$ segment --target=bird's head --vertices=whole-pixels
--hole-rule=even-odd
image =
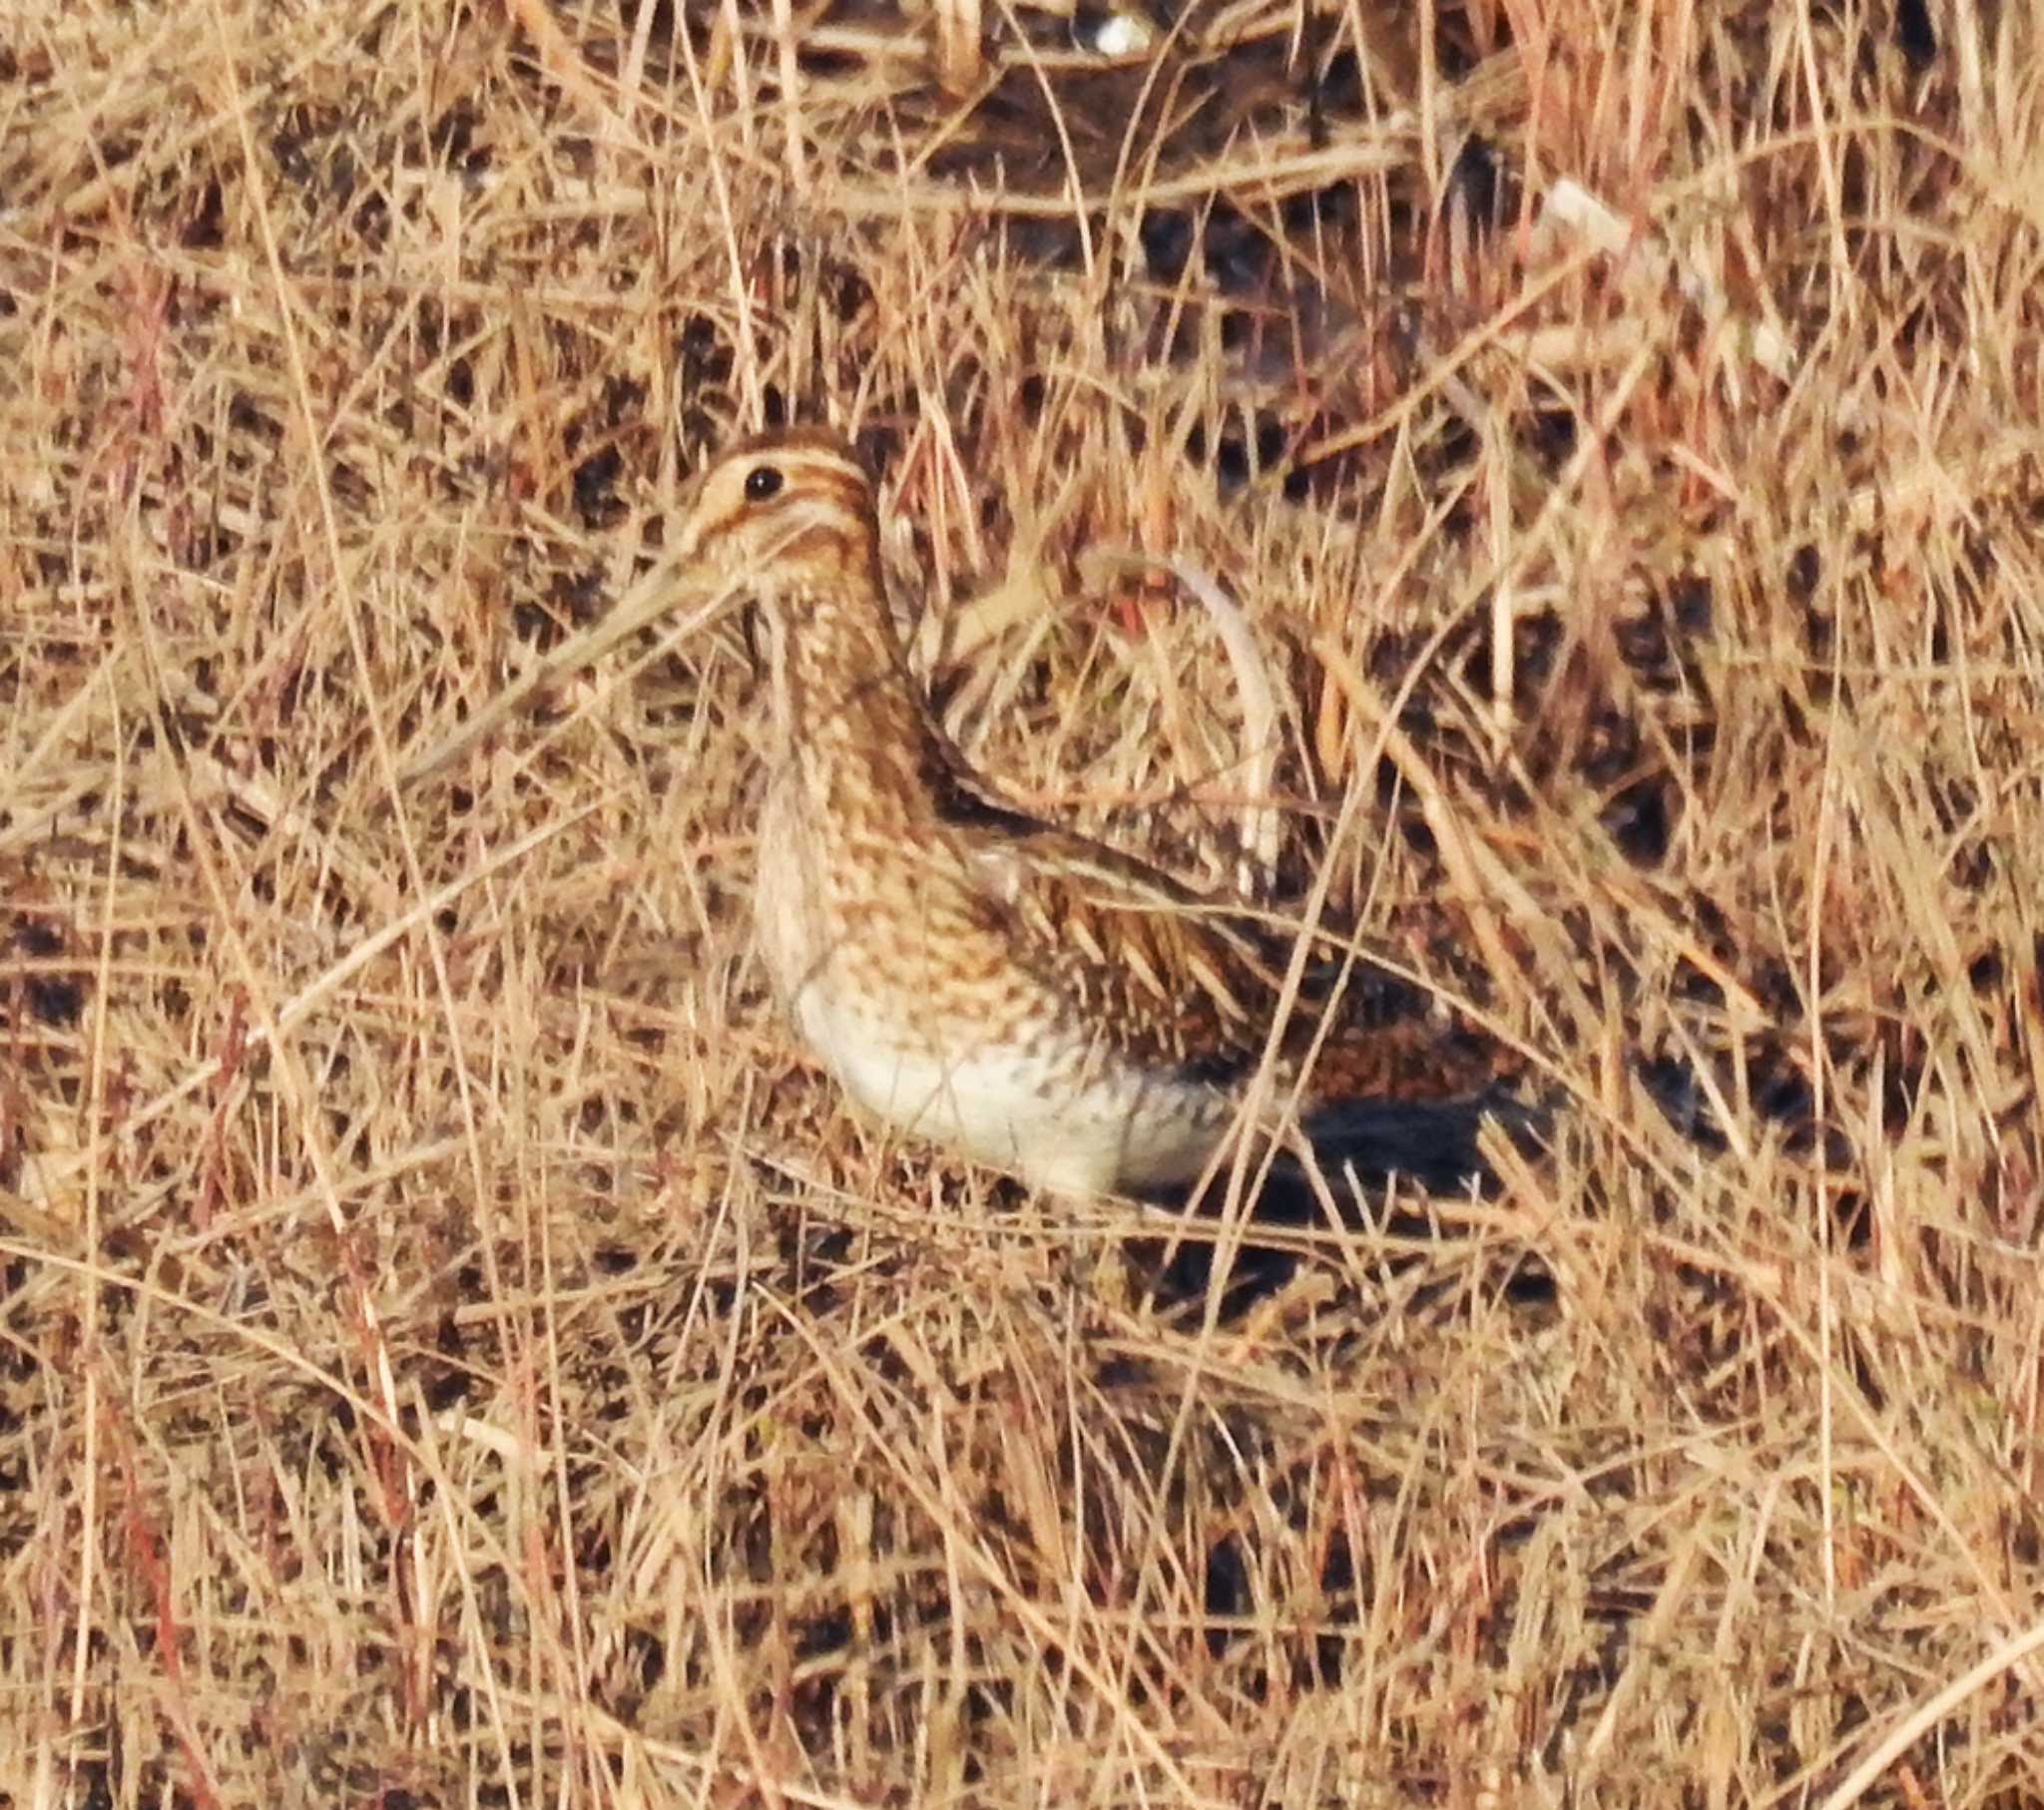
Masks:
[[[677,567],[746,592],[770,607],[778,599],[837,580],[837,590],[877,580],[876,498],[868,472],[843,438],[824,430],[788,430],[756,437],[725,452],[708,469],[673,549]]]
[[[706,632],[736,607],[753,605],[777,696],[786,697],[790,658],[798,648],[850,672],[898,670],[898,654],[879,573],[875,488],[865,467],[842,437],[826,430],[793,429],[757,436],[728,449],[707,468],[665,558],[598,623],[558,649],[518,686],[505,692],[405,772],[406,782],[447,765],[540,685],[564,670],[593,662],[638,630],[670,616],[685,615],[682,635]]]

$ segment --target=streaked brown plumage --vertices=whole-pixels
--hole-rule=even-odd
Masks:
[[[907,669],[879,576],[876,501],[869,476],[845,442],[831,433],[789,430],[737,444],[709,467],[662,571],[546,666],[588,662],[644,624],[694,603],[700,622],[742,601],[756,607],[770,708],[755,895],[757,943],[775,992],[803,1043],[867,1115],[1056,1191],[1172,1197],[1203,1175],[1241,1118],[1244,1088],[1269,1047],[1287,950],[1247,917],[1202,897],[1148,864],[1020,811],[981,781],[936,724]],[[1458,1187],[1481,1168],[1476,1135],[1486,1112],[1525,1125],[1523,1109],[1479,1099],[1404,1102],[1309,1094],[1300,1128],[1329,1172],[1400,1173],[1436,1189]],[[1289,1187],[1279,1218],[1311,1210],[1302,1170],[1284,1155],[1264,1198]],[[443,764],[518,701],[507,695],[420,764],[419,773]],[[1351,1035],[1319,1072],[1354,1077]],[[1313,1028],[1304,1023],[1278,1047],[1285,1065]]]
[[[906,668],[881,587],[873,488],[849,447],[828,433],[766,435],[729,450],[710,470],[677,547],[683,565],[744,594],[759,607],[773,719],[754,910],[760,947],[776,992],[806,1044],[867,1113],[1051,1189],[1159,1195],[1195,1181],[1239,1116],[1241,1086],[1267,1050],[1283,960],[1258,930],[1139,860],[1021,813],[980,782],[932,719]],[[1330,1160],[1409,1169],[1438,1184],[1476,1170],[1474,1106],[1321,1103],[1305,1124]]]

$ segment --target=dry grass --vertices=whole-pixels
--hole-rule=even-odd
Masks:
[[[828,8],[795,58],[761,12],[678,41],[665,8],[26,1],[0,36],[0,1804],[2036,1804],[2044,1771],[2038,1511],[2044,775],[2044,87],[2027,7],[1879,5],[1476,2],[1421,25],[1374,8],[1200,7],[1155,67],[1099,68],[1046,16]],[[1416,1249],[1359,1234],[1241,1320],[1167,1311],[1121,1282],[1122,1208],[1030,1199],[851,1123],[762,1002],[745,935],[756,697],[737,650],[706,642],[607,669],[511,724],[456,778],[399,793],[393,775],[646,565],[703,449],[769,406],[859,422],[881,460],[959,734],[1014,790],[1219,876],[1243,811],[1283,796],[1278,902],[1313,882],[1570,1107],[1552,1152]],[[1180,560],[1242,601],[1277,698],[1278,744],[1249,732],[1239,675],[1189,589],[1095,575],[1090,548]],[[1685,1136],[1656,1094],[1717,1127]]]

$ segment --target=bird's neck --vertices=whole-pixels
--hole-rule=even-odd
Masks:
[[[787,781],[799,787],[816,827],[881,830],[890,835],[909,835],[936,815],[931,776],[943,766],[937,734],[880,601],[857,599],[816,609],[774,652],[773,703],[777,745],[784,754]]]

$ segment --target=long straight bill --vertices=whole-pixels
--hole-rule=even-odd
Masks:
[[[557,649],[522,679],[499,693],[400,774],[399,784],[407,787],[447,767],[565,672],[591,665],[632,634],[687,604],[692,597],[701,600],[663,639],[656,654],[704,632],[741,600],[742,588],[734,583],[723,584],[707,595],[678,576],[670,564],[658,565],[634,584],[605,617]]]

